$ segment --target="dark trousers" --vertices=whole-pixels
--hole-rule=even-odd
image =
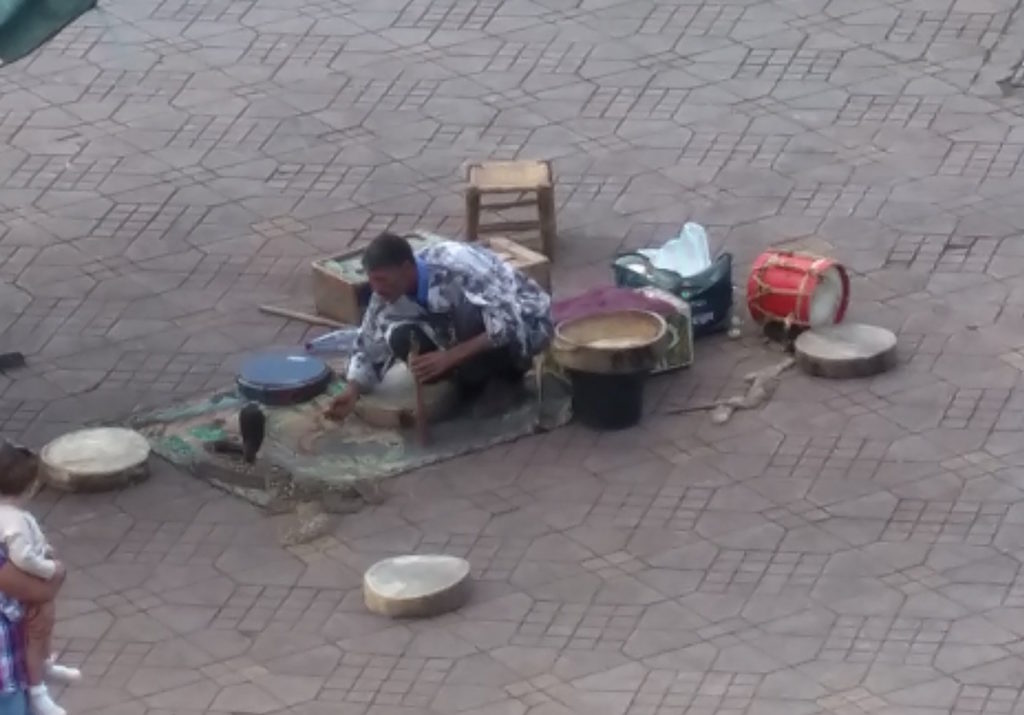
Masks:
[[[522,380],[529,367],[514,348],[501,347],[482,352],[458,366],[449,374],[444,375],[437,379],[454,379],[464,397],[471,398],[481,393],[491,379],[497,379],[514,383]],[[394,327],[389,334],[389,346],[396,359],[408,362],[412,335],[416,335],[420,354],[434,352],[439,348],[420,326],[414,323],[406,323]],[[454,325],[457,342],[463,342],[483,332],[483,323],[478,314],[475,321],[470,315],[468,320],[456,320]]]

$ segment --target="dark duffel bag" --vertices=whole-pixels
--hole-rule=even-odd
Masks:
[[[637,253],[629,253],[618,256],[613,263],[613,268],[616,285],[621,287],[638,288],[653,286],[669,292],[687,301],[691,307],[694,338],[724,331],[730,327],[733,299],[732,272],[732,256],[729,252],[720,254],[707,269],[696,275],[684,277],[672,271],[656,268],[645,255]]]

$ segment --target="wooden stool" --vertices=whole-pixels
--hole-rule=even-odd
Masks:
[[[467,174],[468,186],[466,190],[467,236],[469,241],[477,241],[483,234],[502,234],[538,231],[540,235],[541,251],[548,259],[552,257],[556,235],[556,222],[552,171],[550,162],[525,160],[485,162],[469,165]],[[481,224],[481,214],[482,210],[499,211],[537,205],[538,220],[509,221],[485,224]],[[482,204],[482,197],[488,194],[516,194],[515,199],[496,203]]]

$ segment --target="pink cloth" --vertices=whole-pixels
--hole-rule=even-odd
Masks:
[[[591,289],[575,297],[555,302],[552,307],[552,319],[556,324],[564,321],[600,313],[622,310],[643,310],[653,312],[666,317],[677,314],[677,310],[671,303],[647,296],[634,289],[608,286]]]

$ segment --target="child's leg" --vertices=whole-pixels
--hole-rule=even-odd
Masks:
[[[28,630],[32,629],[33,620],[38,618],[35,635],[27,633],[26,660],[32,660],[32,665],[27,668],[30,685],[36,685],[43,681],[67,684],[78,682],[81,678],[81,673],[79,669],[63,665],[57,662],[52,651],[52,634],[55,623],[55,604],[51,602],[41,606],[36,614],[35,609],[27,615],[29,621]],[[43,661],[41,676],[35,672],[35,659],[39,657],[42,653]],[[38,644],[38,652],[33,652],[30,657],[28,651]]]
[[[26,642],[25,653],[27,677],[31,686],[39,685],[44,682],[45,672],[45,665],[50,653],[51,634],[55,623],[55,609],[53,601],[40,604],[36,604],[27,609],[26,616]]]
[[[25,615],[26,621],[26,660],[30,662],[26,667],[27,674],[32,685],[44,682],[67,684],[75,683],[81,680],[82,675],[79,669],[61,664],[57,662],[52,649],[52,634],[55,621],[55,604],[51,602],[39,607],[28,609]],[[41,675],[37,672],[36,661],[41,651],[44,661]]]
[[[55,621],[55,607],[51,601],[32,607],[26,615],[26,626],[25,631],[26,641],[25,654],[27,675],[29,682],[29,700],[33,715],[66,715],[65,711],[52,700],[44,680],[47,661],[49,657],[51,637]]]

